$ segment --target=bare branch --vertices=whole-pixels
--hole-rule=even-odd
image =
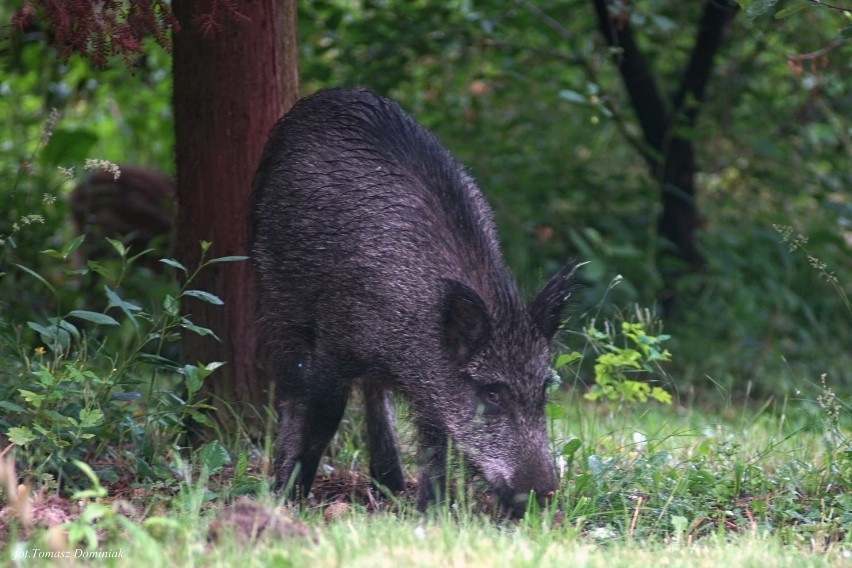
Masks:
[[[840,11],[845,12],[852,10],[852,7],[846,7],[829,4],[820,0],[808,0],[813,4],[827,8]]]
[[[598,101],[609,114],[617,128],[628,144],[634,148],[640,156],[650,164],[656,164],[659,156],[642,140],[631,132],[623,116],[613,98],[605,93],[602,93]],[[567,46],[572,47],[572,37],[570,32],[557,21],[542,10],[527,0],[516,0],[517,4],[526,9],[540,20],[560,37]],[[574,51],[569,58],[563,55],[562,58],[578,66],[584,73],[588,81],[600,87],[602,83],[597,71],[590,61],[581,53]]]

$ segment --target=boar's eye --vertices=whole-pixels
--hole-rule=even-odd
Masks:
[[[479,414],[486,416],[499,414],[503,412],[506,399],[504,389],[497,385],[489,385],[481,388],[479,396],[480,400],[478,411]]]

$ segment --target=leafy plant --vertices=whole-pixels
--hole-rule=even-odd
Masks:
[[[150,477],[158,468],[163,474],[163,449],[173,444],[184,435],[184,424],[188,419],[208,426],[210,422],[205,413],[210,407],[196,399],[203,381],[223,363],[178,365],[163,355],[166,346],[179,340],[181,332],[211,335],[213,331],[197,325],[178,311],[181,298],[193,297],[218,306],[223,302],[210,293],[192,288],[192,282],[199,271],[212,264],[242,260],[243,256],[205,259],[210,243],[202,242],[200,266],[191,271],[172,259],[161,259],[163,263],[183,273],[185,277],[176,295],[166,294],[159,305],[145,308],[121,297],[120,278],[115,289],[105,282],[102,286],[106,308],[101,312],[72,310],[41,320],[27,320],[26,326],[37,333],[40,345],[34,348],[18,335],[14,342],[21,359],[18,371],[0,389],[5,396],[2,407],[9,413],[0,421],[3,431],[35,473],[62,471],[68,461],[118,450],[123,439],[143,450],[135,457],[137,474]],[[122,262],[119,274],[126,274],[141,254],[129,258],[127,249],[118,241],[109,240]],[[60,251],[43,251],[56,260],[65,261],[84,240],[78,237]],[[58,298],[56,288],[34,270],[18,264],[20,269]],[[92,263],[94,272],[104,280],[110,275],[101,264]]]
[[[616,328],[606,321],[602,330],[596,328],[594,322],[586,328],[585,335],[596,353],[594,367],[595,383],[584,396],[588,400],[594,401],[602,399],[622,405],[647,402],[649,398],[664,404],[671,404],[671,395],[662,388],[648,383],[648,378],[665,375],[660,363],[671,361],[671,353],[661,345],[670,338],[667,334],[651,335],[647,332],[645,321],[634,322],[622,321],[620,327],[621,344],[619,346]],[[641,381],[629,377],[641,377]]]

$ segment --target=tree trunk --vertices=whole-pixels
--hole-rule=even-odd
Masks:
[[[256,0],[234,4],[240,12],[229,11],[221,1],[174,0],[173,9],[180,25],[173,42],[174,117],[175,121],[178,211],[176,257],[191,270],[199,263],[201,240],[213,242],[206,258],[247,254],[247,221],[252,179],[271,125],[298,99],[298,80],[295,0]],[[269,386],[258,366],[260,345],[257,328],[255,276],[248,262],[214,264],[201,272],[191,287],[209,291],[224,300],[225,306],[216,306],[187,297],[180,309],[194,324],[212,329],[222,341],[188,332],[183,335],[182,358],[187,363],[222,361],[227,363],[207,379],[202,392],[219,411],[216,417],[222,425],[233,426],[233,420],[220,400],[230,404],[252,433],[261,426],[269,398]],[[194,12],[204,6],[210,19],[199,19]]]
[[[677,90],[672,96],[671,109],[666,129],[668,142],[661,146],[664,162],[657,176],[661,183],[662,212],[658,224],[658,234],[666,241],[675,245],[674,255],[683,261],[693,270],[703,266],[703,257],[695,243],[695,233],[700,225],[700,218],[696,204],[695,174],[697,170],[694,142],[677,131],[679,126],[692,130],[696,123],[701,104],[705,99],[706,86],[711,74],[714,58],[720,47],[729,24],[737,13],[738,7],[716,0],[708,0],[705,5],[694,46]]]
[[[727,26],[737,13],[737,6],[722,0],[707,0],[689,61],[684,68],[678,88],[668,101],[661,95],[650,67],[638,46],[627,14],[610,10],[611,0],[592,0],[599,28],[610,46],[619,48],[614,57],[642,129],[645,142],[651,150],[648,154],[651,173],[660,184],[662,209],[658,225],[658,235],[671,246],[661,248],[658,260],[665,287],[660,298],[668,305],[673,293],[673,280],[680,271],[676,264],[683,264],[694,271],[703,265],[703,258],[695,243],[695,234],[701,222],[696,202],[695,174],[697,169],[693,140],[683,136],[677,129],[681,127],[692,128],[695,124],[711,71],[714,58],[721,45]],[[671,267],[671,257],[678,261]]]

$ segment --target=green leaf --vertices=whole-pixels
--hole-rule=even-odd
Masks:
[[[842,27],[840,33],[840,37],[844,39],[852,39],[852,25],[849,25]]]
[[[98,140],[97,134],[89,130],[79,129],[67,129],[57,128],[53,132],[47,144],[41,153],[41,157],[44,163],[49,166],[83,162],[88,157],[90,152]]]
[[[191,399],[193,395],[200,390],[203,380],[209,376],[212,372],[224,364],[221,362],[212,362],[206,365],[185,365],[180,372],[184,375],[187,389],[187,399]]]
[[[563,445],[561,452],[562,456],[570,459],[582,445],[580,439],[575,437],[571,439]]]
[[[81,234],[67,243],[62,248],[60,252],[53,249],[48,249],[41,251],[41,253],[59,259],[66,260],[70,254],[76,250],[84,241],[86,237],[86,234]]]
[[[106,285],[103,286],[108,300],[107,310],[113,307],[118,307],[127,317],[131,322],[134,327],[138,329],[139,325],[133,312],[137,312],[141,311],[141,307],[126,301],[119,297],[117,293],[112,290]]]
[[[62,248],[62,253],[66,258],[75,251],[82,245],[86,238],[86,234],[81,234],[73,239]]]
[[[150,253],[155,252],[156,252],[156,249],[150,248],[142,251],[128,258],[127,261],[130,264],[134,263],[137,260],[141,257]]]
[[[188,271],[182,264],[176,260],[168,258],[163,258],[158,261],[169,266],[180,270],[187,274]]]
[[[545,414],[548,420],[557,420],[561,419],[565,417],[567,413],[564,407],[551,401],[547,401],[545,408]]]
[[[99,502],[95,501],[96,502],[91,502],[86,505],[80,517],[80,520],[88,524],[92,524],[111,513],[111,509],[107,506]],[[75,497],[79,498],[79,494]]]
[[[231,458],[225,447],[218,441],[213,441],[203,446],[199,451],[198,455],[201,466],[207,469],[208,473],[213,473],[222,468],[222,466],[231,462]]]
[[[93,488],[89,490],[78,491],[72,495],[72,499],[97,498],[101,498],[107,496],[107,490],[102,487],[96,474],[88,464],[78,460],[73,460],[73,464],[79,468],[89,479],[92,482]],[[94,503],[90,503],[87,508],[93,504]]]
[[[578,92],[571,90],[567,89],[559,90],[559,97],[569,102],[579,104],[589,104],[589,99],[585,96]]]
[[[755,18],[767,12],[777,4],[778,0],[751,0],[745,10],[747,17],[751,18]]]
[[[166,529],[176,534],[183,534],[186,529],[185,525],[185,521],[166,517],[148,517],[141,521],[141,526],[148,530],[152,534],[161,534],[165,533]],[[134,521],[127,524],[128,528],[137,526]],[[140,534],[149,538],[148,533],[140,532]],[[140,540],[138,535],[134,539]]]
[[[653,387],[651,390],[650,395],[653,399],[661,403],[666,404],[671,404],[672,400],[671,394],[659,387]]]
[[[240,451],[237,462],[235,466],[234,473],[234,477],[237,478],[244,476],[247,471],[248,465],[248,454],[244,451]]]
[[[187,296],[197,298],[205,302],[215,305],[224,305],[224,302],[217,296],[211,293],[201,290],[196,290],[187,290],[182,293],[180,297]]]
[[[156,365],[161,368],[169,370],[171,372],[176,372],[178,368],[177,368],[172,360],[166,357],[157,354],[147,353],[140,353],[138,356],[140,360],[145,361],[151,364]],[[153,336],[159,334],[152,334],[146,342],[150,341]]]
[[[57,294],[56,289],[43,277],[31,269],[19,264],[13,264],[17,267],[36,279],[51,291],[55,295]]]
[[[780,19],[785,18],[798,12],[809,6],[809,3],[805,1],[801,1],[793,4],[783,9],[778,11],[774,16],[775,19]]]
[[[136,401],[142,399],[142,394],[137,391],[130,391],[128,392],[116,392],[111,395],[111,399],[119,402]]]
[[[90,370],[86,370],[84,371],[72,365],[68,364],[64,369],[68,376],[77,383],[82,384],[89,382],[102,382],[96,373]]]
[[[112,290],[108,286],[104,285],[104,289],[109,303],[108,304],[107,309],[114,307],[118,307],[130,316],[129,312],[141,311],[142,308],[130,302],[126,302]]]
[[[575,361],[582,359],[582,354],[576,351],[564,354],[563,354],[558,357],[555,364],[555,368],[559,369],[566,365],[573,363]]]
[[[94,408],[96,409],[81,409],[79,414],[80,422],[80,427],[85,428],[95,427],[104,421],[104,414],[100,409]]]
[[[29,443],[36,440],[40,437],[26,427],[12,427],[7,431],[6,436],[11,443],[21,446],[25,446]]]
[[[682,516],[672,515],[671,518],[672,527],[674,528],[675,532],[681,534],[686,531],[688,526],[688,522],[687,518]]]
[[[177,299],[170,294],[166,294],[163,300],[163,309],[168,315],[175,316],[179,315],[179,303]]]
[[[123,258],[127,255],[127,250],[124,244],[119,240],[113,239],[108,237],[104,237],[112,247],[118,254],[118,255]]]
[[[46,249],[41,251],[40,250],[41,254],[45,254],[45,255],[55,259],[64,260],[62,253],[54,249]]]
[[[591,401],[595,401],[599,399],[604,393],[603,388],[598,384],[592,386],[588,392],[583,395],[584,399]]]
[[[189,365],[185,365],[182,370],[185,380],[187,392],[186,395],[189,401],[200,388],[203,380],[202,371],[199,366]]]
[[[213,331],[208,328],[195,325],[190,321],[184,318],[183,318],[180,326],[185,329],[193,332],[199,335],[204,336],[210,336],[214,337],[217,341],[221,341],[218,337]]]
[[[23,399],[35,408],[40,408],[43,401],[44,401],[45,397],[44,395],[27,390],[22,389],[18,389]]]
[[[81,338],[80,333],[76,326],[67,321],[63,319],[56,320],[55,318],[51,318],[52,323],[63,329],[76,339],[78,340]]]
[[[48,327],[40,325],[35,322],[29,321],[26,325],[39,333],[44,344],[54,352],[58,346],[63,351],[67,350],[70,345],[70,335],[68,331],[53,323]]]
[[[87,265],[90,270],[103,277],[107,279],[112,279],[113,276],[112,271],[109,267],[101,263],[92,260],[88,260]]]
[[[20,414],[26,412],[26,409],[18,405],[11,402],[5,401],[0,401],[0,409],[4,409],[7,411]]]
[[[38,370],[33,373],[37,378],[39,384],[45,387],[50,387],[56,384],[56,379],[52,373],[49,368],[43,368]]]
[[[193,410],[189,410],[188,413],[194,420],[200,424],[207,426],[213,426],[212,421],[208,417],[208,416],[200,412]]]
[[[235,262],[248,260],[249,258],[248,256],[238,255],[234,255],[232,256],[228,256],[220,257],[209,260],[206,264],[211,264],[229,262]]]
[[[117,326],[120,324],[115,319],[108,315],[96,312],[84,310],[72,310],[67,317],[75,317],[99,325],[113,325]]]

